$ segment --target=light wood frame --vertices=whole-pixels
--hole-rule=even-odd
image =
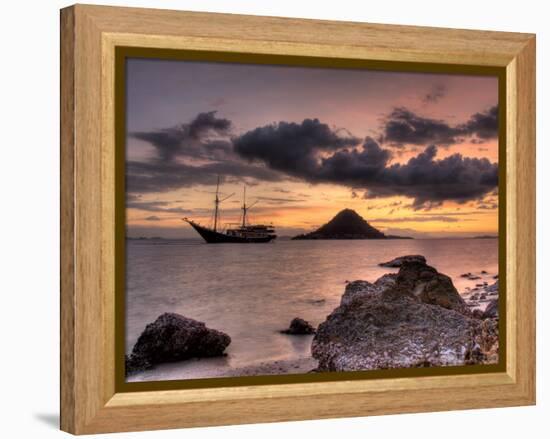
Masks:
[[[477,31],[188,12],[78,5],[61,10],[61,429],[76,434],[367,415],[535,404],[535,35],[528,34]],[[268,54],[501,67],[506,70],[506,231],[507,260],[506,265],[506,371],[499,373],[268,385],[120,393],[115,393],[115,322],[114,229],[115,195],[114,62],[116,46],[167,48]]]

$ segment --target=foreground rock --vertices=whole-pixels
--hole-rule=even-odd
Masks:
[[[307,335],[315,333],[315,329],[310,323],[303,319],[296,317],[291,322],[288,329],[281,331],[282,333],[292,335]]]
[[[447,309],[451,309],[463,314],[470,315],[470,311],[464,300],[460,295],[454,286],[450,277],[440,273],[434,268],[424,263],[416,261],[404,262],[398,273],[394,290],[401,295],[411,295],[416,298],[425,303],[437,305]]]
[[[229,335],[213,329],[207,328],[204,323],[191,319],[175,313],[164,313],[152,323],[148,324],[134,346],[131,355],[126,357],[126,374],[150,368],[159,363],[179,361],[199,357],[210,357],[221,356],[231,341]]]
[[[335,309],[319,327],[312,343],[312,356],[319,361],[318,371],[353,371],[392,368],[460,365],[493,363],[498,361],[498,321],[494,319],[481,320],[473,318],[468,308],[454,287],[450,279],[425,263],[417,261],[404,261],[397,275],[385,275],[374,283],[363,281],[352,282],[347,285],[339,307]]]
[[[421,263],[426,264],[426,260],[424,256],[420,255],[408,255],[404,256],[398,257],[386,262],[381,263],[377,264],[382,267],[400,268],[404,262],[417,262]]]

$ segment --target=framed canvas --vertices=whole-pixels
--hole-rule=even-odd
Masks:
[[[535,404],[535,36],[526,34],[78,5],[61,10],[61,429],[78,434]]]

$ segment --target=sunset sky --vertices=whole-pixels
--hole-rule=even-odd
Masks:
[[[247,202],[256,204],[249,214],[251,222],[274,223],[279,236],[296,234],[312,230],[325,223],[343,208],[353,208],[370,223],[385,233],[418,237],[463,237],[498,233],[498,143],[497,126],[498,84],[496,77],[487,77],[217,63],[132,59],[127,61],[127,134],[126,155],[127,223],[128,236],[199,237],[181,218],[186,216],[207,225],[211,221],[216,178],[221,177],[223,194],[232,196],[221,204],[221,224],[239,222],[243,185],[247,185]]]

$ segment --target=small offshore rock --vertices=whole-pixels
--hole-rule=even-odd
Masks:
[[[224,355],[224,351],[231,342],[230,336],[222,332],[206,327],[205,323],[174,313],[163,313],[154,322],[147,325],[134,346],[131,355],[126,357],[126,373],[147,369],[159,363],[171,362],[203,357],[212,357]]]
[[[465,278],[469,280],[477,280],[481,279],[481,277],[473,274],[471,272],[467,272],[460,275],[460,277]]]
[[[406,255],[399,257],[395,258],[390,261],[379,263],[378,265],[382,267],[396,268],[400,268],[404,262],[418,262],[426,264],[426,258],[421,255]]]
[[[292,335],[306,335],[313,334],[316,332],[314,327],[310,323],[305,320],[301,318],[296,317],[291,321],[288,329],[281,331],[281,333]]]
[[[311,304],[318,305],[322,304],[326,302],[326,299],[309,299],[311,300],[307,300],[306,302]]]

